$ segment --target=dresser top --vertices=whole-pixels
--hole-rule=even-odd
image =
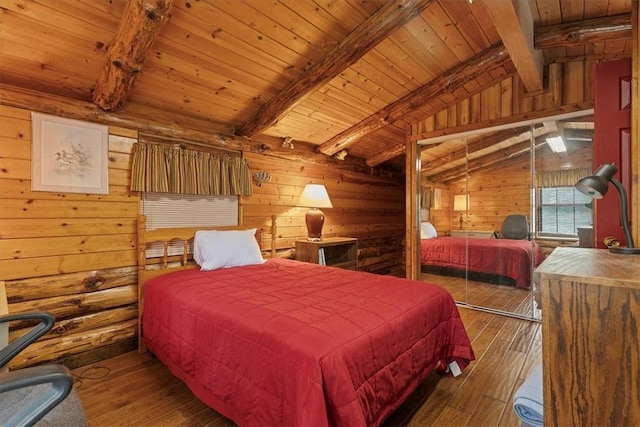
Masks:
[[[575,279],[587,283],[595,283],[606,286],[622,286],[640,289],[640,255],[616,254],[604,249],[576,248],[558,247],[536,269],[534,273],[536,282],[542,275],[553,275],[562,280],[571,280]]]

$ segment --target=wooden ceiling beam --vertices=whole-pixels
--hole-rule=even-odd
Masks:
[[[375,167],[374,165],[379,165],[382,163],[406,152],[406,143],[395,145],[395,146],[378,154],[366,159],[366,163],[368,166]]]
[[[571,47],[589,43],[616,40],[631,40],[631,14],[627,14],[577,21],[569,23],[545,26],[535,29],[534,44],[537,49],[544,49],[560,47]],[[366,160],[369,166],[374,167],[400,154],[399,151],[405,144],[394,145],[384,152],[379,153]],[[520,119],[516,116],[488,123],[482,122],[472,123],[463,128],[459,129],[460,132],[474,130],[509,122],[517,121]],[[410,136],[412,141],[442,136],[452,129],[445,129]],[[536,118],[551,114],[545,111],[540,114],[530,114],[522,115],[522,119]],[[577,111],[581,109],[592,108],[592,105],[576,105],[573,111]],[[555,58],[554,62],[559,60],[570,61],[581,59],[577,57],[568,57],[566,58]],[[602,59],[602,55],[596,57]]]
[[[144,109],[138,114],[123,110],[111,112],[104,110],[92,103],[40,92],[33,90],[0,83],[0,105],[5,105],[73,119],[81,120],[113,126],[120,127],[161,137],[183,139],[203,143],[210,143],[212,147],[240,150],[250,150],[259,148],[260,144],[248,139],[230,135],[212,127],[210,122],[204,120],[154,109]]]
[[[574,47],[589,43],[595,43],[608,41],[631,40],[632,28],[631,13],[616,15],[590,19],[540,27],[535,30],[534,43],[535,48],[540,49],[548,49],[562,47]]]
[[[434,0],[403,0],[388,2],[372,15],[345,38],[331,51],[326,54],[313,65],[308,68],[296,79],[269,101],[262,105],[249,121],[237,129],[236,134],[241,136],[254,137],[275,124],[286,114],[311,93],[334,78],[347,68],[355,63],[392,33],[420,14]]]
[[[122,107],[133,84],[142,67],[161,28],[169,20],[173,0],[128,0],[115,35],[106,52],[107,58],[93,94],[93,102],[105,111],[112,111]]]
[[[520,127],[507,129],[496,132],[486,137],[479,138],[475,141],[471,142],[463,149],[455,151],[443,157],[439,158],[433,162],[424,162],[422,165],[422,170],[426,171],[450,162],[463,159],[468,155],[489,147],[513,137],[515,137],[530,131],[530,126],[524,126]],[[426,145],[422,149],[428,149],[430,145]]]
[[[416,143],[420,140],[434,138],[440,138],[449,135],[476,131],[482,129],[530,120],[537,120],[545,117],[592,109],[593,105],[593,101],[586,101],[567,106],[534,112],[523,113],[511,116],[470,123],[452,128],[439,129],[410,136],[410,141]],[[366,160],[367,165],[371,167],[375,167],[388,160],[403,153],[403,147],[405,147],[405,143],[394,145],[385,151],[377,154],[371,157]]]
[[[527,2],[510,0],[485,0],[484,3],[496,29],[508,51],[512,61],[527,91],[532,92],[543,90],[543,78],[544,58],[542,52],[534,47],[534,25],[531,11]]]
[[[458,159],[464,158],[467,155],[471,156],[464,165],[452,168],[430,175],[426,174],[428,170],[424,169],[423,171],[429,180],[436,182],[445,182],[459,178],[467,174],[501,162],[513,159],[531,151],[531,126],[524,126],[518,128],[502,130],[486,138],[482,138],[469,144],[466,150],[467,154],[460,156],[458,152]],[[533,132],[535,150],[539,148],[540,143],[547,135],[557,133],[558,131],[557,122],[553,121],[551,122],[545,122],[543,126],[535,128]],[[474,158],[472,155],[487,147],[512,138],[516,139],[512,145],[500,149]],[[446,164],[446,160],[442,160],[442,164]]]
[[[427,176],[429,180],[434,182],[443,183],[464,177],[469,173],[506,161],[513,159],[528,153],[531,147],[531,141],[525,141],[506,148],[469,161],[464,165],[453,168],[433,175]]]
[[[400,99],[390,104],[353,126],[318,146],[320,152],[327,155],[332,155],[351,146],[361,137],[377,130],[404,117],[408,114],[426,104],[435,98],[447,92],[452,92],[465,84],[481,75],[506,64],[509,60],[509,55],[503,44],[497,44],[470,59],[447,71]]]
[[[150,108],[144,110],[140,115],[123,110],[111,112],[105,111],[93,103],[40,92],[33,90],[9,85],[0,82],[0,106],[3,105],[116,127],[151,135],[160,139],[171,139],[197,145],[218,149],[250,151],[274,158],[291,160],[300,163],[310,163],[316,165],[326,165],[350,172],[356,171],[373,176],[394,176],[387,170],[369,168],[360,158],[352,157],[341,161],[315,152],[312,146],[296,144],[296,151],[281,147],[281,139],[267,136],[260,136],[259,141],[233,135],[211,127],[210,121]]]

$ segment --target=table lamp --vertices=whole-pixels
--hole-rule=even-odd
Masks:
[[[626,191],[622,184],[613,177],[617,171],[616,165],[604,163],[598,168],[594,175],[580,179],[575,186],[580,192],[594,199],[602,199],[608,190],[608,183],[611,182],[618,192],[621,206],[620,217],[627,245],[627,247],[610,247],[609,251],[613,253],[632,254],[640,254],[640,248],[635,248],[629,225],[627,200]]]
[[[454,198],[453,210],[460,213],[459,224],[460,222],[460,231],[462,228],[463,220],[463,216],[462,212],[466,211],[468,207],[468,196],[463,194],[464,195],[455,195]]]
[[[325,186],[320,184],[307,184],[304,189],[300,197],[298,204],[299,207],[309,207],[305,217],[309,241],[322,241],[321,235],[325,217],[320,208],[332,208],[332,204],[329,197]]]

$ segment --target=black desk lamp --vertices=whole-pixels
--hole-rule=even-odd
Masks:
[[[635,248],[632,236],[630,231],[627,210],[628,212],[626,191],[622,184],[613,177],[617,171],[616,165],[604,163],[598,168],[594,175],[580,179],[575,186],[582,193],[594,199],[602,199],[608,190],[608,183],[611,182],[619,193],[621,209],[620,217],[624,231],[627,247],[610,247],[609,251],[613,253],[630,254],[640,254],[640,248]]]

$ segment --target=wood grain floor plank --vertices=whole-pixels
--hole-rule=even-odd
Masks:
[[[499,368],[500,372],[500,376],[495,376],[493,381],[488,385],[484,395],[506,403],[508,402],[512,394],[515,383],[518,379],[520,371],[524,363],[525,358],[525,354],[512,350],[507,350],[507,351],[500,364]]]
[[[513,394],[534,366],[541,362],[540,324],[460,307],[460,313],[471,340],[477,359],[457,378],[450,377],[432,378],[430,384],[423,384],[388,421],[384,426],[519,426],[520,422],[512,408]],[[83,403],[90,427],[115,426],[135,426],[234,427],[234,423],[199,401],[184,384],[174,377],[162,363],[146,354],[131,352],[85,367],[77,368],[72,371],[76,376],[83,375],[76,387]]]
[[[495,427],[498,425],[506,406],[504,402],[492,398],[488,396],[483,396],[477,406],[475,411],[470,415],[470,420],[466,425],[469,427]]]

